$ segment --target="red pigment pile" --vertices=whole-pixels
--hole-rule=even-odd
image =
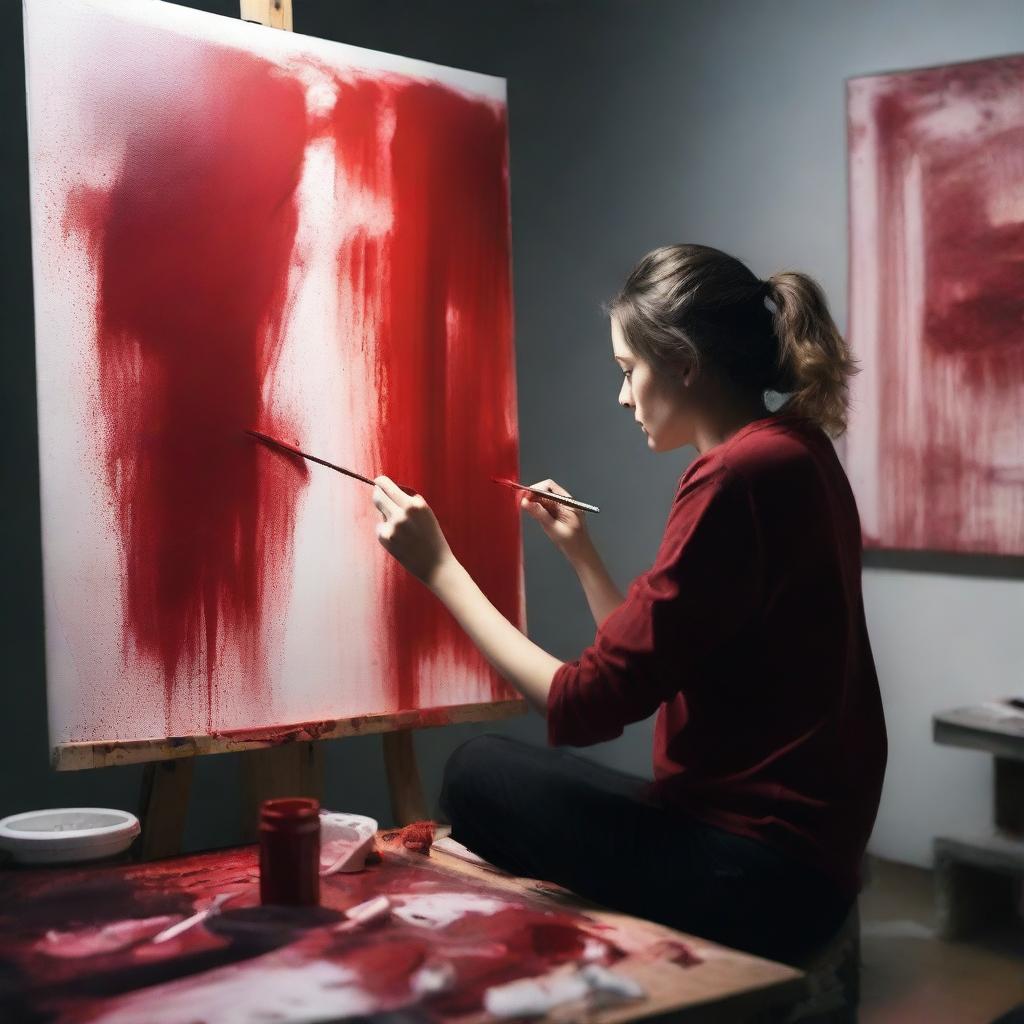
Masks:
[[[435,834],[436,827],[434,821],[426,820],[412,823],[402,828],[397,835],[397,840],[403,848],[425,855],[429,855]]]
[[[409,850],[427,856],[430,852],[437,827],[431,819],[412,823],[401,828],[379,833],[376,841],[385,849],[399,849]]]

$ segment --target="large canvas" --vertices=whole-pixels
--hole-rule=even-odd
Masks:
[[[848,83],[851,258],[850,336],[863,371],[854,383],[854,412],[848,446],[848,467],[861,512],[867,547],[1000,554],[1024,554],[1024,125],[1024,57],[1014,56],[959,65],[854,79]]]
[[[378,547],[370,487],[275,453],[243,433],[259,429],[368,476],[385,473],[431,502],[458,556],[502,613],[523,623],[522,558],[516,497],[490,480],[518,474],[518,452],[512,327],[505,87],[501,80],[268,29],[151,0],[26,0],[25,11],[49,712],[53,744],[247,732],[281,725],[482,703],[514,698],[436,600]]]

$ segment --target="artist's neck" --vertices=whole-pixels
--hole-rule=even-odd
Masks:
[[[770,415],[761,397],[747,400],[738,399],[720,404],[700,417],[695,425],[695,446],[701,455],[726,441],[741,429],[750,423]]]

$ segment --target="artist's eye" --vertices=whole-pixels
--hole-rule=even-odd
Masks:
[[[631,380],[631,370],[626,370],[625,368],[622,372],[626,380]]]

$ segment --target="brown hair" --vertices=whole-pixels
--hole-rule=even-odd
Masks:
[[[830,313],[824,291],[810,276],[796,272],[781,272],[763,282],[739,260],[719,250],[702,245],[682,244],[659,248],[646,255],[630,273],[621,292],[606,309],[616,319],[631,350],[660,372],[675,376],[684,365],[695,364],[699,370],[717,372],[745,391],[776,391],[789,396],[784,409],[813,421],[833,437],[842,434],[846,427],[849,377],[857,372],[856,364]]]

